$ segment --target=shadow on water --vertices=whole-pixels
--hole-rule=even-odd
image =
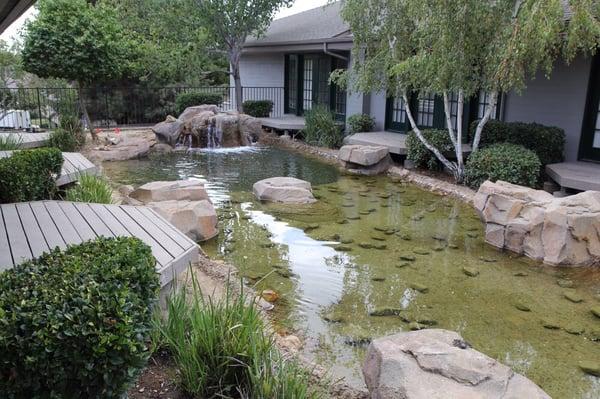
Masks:
[[[274,289],[281,295],[274,312],[280,328],[300,330],[306,338],[304,354],[331,368],[335,376],[344,377],[352,384],[362,384],[359,366],[370,339],[418,326],[444,328],[458,331],[477,349],[503,362],[532,379],[555,398],[600,398],[600,378],[584,375],[577,366],[579,360],[600,360],[600,320],[592,315],[589,308],[600,303],[600,271],[596,268],[551,268],[514,255],[499,252],[484,243],[482,225],[472,209],[459,201],[443,197],[385,178],[360,178],[339,176],[336,169],[309,158],[277,149],[249,148],[242,150],[220,150],[107,164],[106,172],[114,180],[126,184],[139,184],[154,180],[197,178],[205,181],[210,194],[219,209],[221,233],[217,240],[202,245],[212,257],[221,257],[236,265],[249,284],[258,284],[258,289]],[[316,205],[295,207],[263,204],[255,201],[250,193],[254,181],[273,176],[292,176],[311,181],[319,201]],[[580,297],[581,302],[575,303],[565,298],[566,292]]]

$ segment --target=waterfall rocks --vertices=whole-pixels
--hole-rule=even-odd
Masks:
[[[161,181],[151,182],[143,185],[129,194],[129,203],[145,204],[162,216],[189,237],[197,241],[204,241],[212,238],[218,234],[218,220],[216,211],[202,183],[194,180],[185,181]]]
[[[499,181],[495,183],[487,181],[480,188],[474,199],[474,204],[486,226],[485,236],[486,242],[500,249],[506,249],[552,265],[564,265],[572,266],[600,264],[600,192],[589,191],[562,198],[555,198],[546,192]]]
[[[345,145],[339,150],[338,159],[343,162],[344,166],[349,172],[364,175],[375,175],[387,172],[392,163],[388,148],[383,146],[349,145]]]
[[[317,201],[313,195],[310,182],[290,177],[273,177],[256,182],[253,186],[254,195],[261,201],[282,203],[299,204],[309,204]]]
[[[175,146],[179,144],[191,147],[209,148],[246,146],[257,140],[263,130],[260,120],[250,116],[233,111],[225,112],[220,112],[216,105],[200,105],[186,108],[178,118],[169,115],[166,120],[155,125],[152,129],[157,138],[160,142]]]
[[[473,349],[455,332],[438,329],[422,329],[417,331],[405,332],[374,340],[369,346],[363,369],[365,381],[373,399],[394,398],[417,399],[427,399],[440,397],[449,398],[527,398],[532,399],[551,398],[544,391],[527,378],[514,372],[508,367]]]

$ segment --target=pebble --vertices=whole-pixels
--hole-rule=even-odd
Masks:
[[[421,248],[417,248],[413,250],[414,253],[420,255],[429,255],[431,252],[425,249]]]
[[[472,238],[477,238],[478,236],[479,235],[473,232],[469,232],[465,235],[467,235],[467,237]]]
[[[370,279],[373,281],[376,282],[382,282],[386,280],[385,277],[374,277]]]
[[[591,308],[591,313],[597,317],[600,318],[600,306],[595,306]]]
[[[287,270],[276,270],[276,273],[280,276],[288,279],[292,277],[295,277],[295,274]]]
[[[347,219],[352,220],[359,220],[360,218],[361,217],[357,215],[355,216],[348,216]]]
[[[344,245],[338,245],[333,248],[337,251],[344,252],[350,252],[352,251],[352,247]]]
[[[367,210],[363,211],[360,211],[359,214],[364,215],[370,215],[368,214],[372,213]]]
[[[394,266],[397,268],[402,268],[406,267],[410,265],[408,262],[404,262],[400,263]]]
[[[322,318],[326,321],[332,323],[341,323],[345,321],[345,319],[341,314],[333,313],[334,312],[323,315]]]
[[[578,365],[581,370],[586,373],[592,375],[599,377],[600,377],[600,362],[590,361],[580,361]]]
[[[579,335],[583,334],[585,330],[584,328],[580,326],[575,324],[572,324],[565,327],[565,331],[571,334],[575,335]]]
[[[572,288],[574,285],[573,281],[568,279],[558,279],[557,282],[558,285],[563,288]]]
[[[386,239],[386,237],[385,236],[377,235],[371,235],[371,239],[378,241],[385,241]]]
[[[408,261],[412,262],[416,260],[416,257],[412,255],[405,254],[400,256],[400,260]]]
[[[543,319],[542,322],[542,326],[547,329],[560,329],[560,326],[557,321],[550,319]]]
[[[369,316],[377,317],[394,316],[398,316],[402,311],[401,309],[397,308],[380,308],[378,309],[374,309],[373,311],[369,312]]]
[[[489,263],[493,263],[497,262],[497,259],[495,258],[484,257],[480,257],[480,261],[481,260],[484,262]]]
[[[413,283],[409,285],[411,286],[410,287],[415,290],[422,293],[427,293],[429,290],[430,289],[426,286],[422,284],[418,283]]]
[[[529,312],[531,311],[530,307],[526,304],[521,302],[518,302],[513,305],[519,310],[525,312]]]
[[[375,249],[379,250],[383,250],[387,249],[387,245],[385,244],[376,244],[372,247]]]
[[[459,246],[455,244],[448,244],[448,247],[452,249],[459,249]]]
[[[345,239],[343,238],[339,241],[343,244],[350,244],[354,243],[354,240],[352,239],[345,238],[347,239]]]
[[[524,277],[528,276],[528,273],[524,272],[517,272],[513,274],[513,276],[520,277]]]
[[[341,219],[335,222],[338,224],[345,224],[349,223],[347,219]]]
[[[462,268],[463,273],[468,276],[471,277],[475,277],[479,275],[479,270],[475,268],[465,266],[465,267]]]
[[[578,303],[583,302],[583,298],[576,293],[574,292],[565,292],[564,295],[565,298],[574,303]]]
[[[365,242],[362,242],[358,244],[358,246],[364,249],[371,249],[373,248],[373,244]]]
[[[407,233],[401,233],[397,235],[403,240],[407,241],[411,241],[412,239],[411,235]]]
[[[261,293],[261,297],[268,302],[272,303],[277,301],[279,298],[279,296],[277,292],[273,290],[263,290]]]
[[[412,322],[410,323],[409,323],[408,327],[411,331],[415,331],[425,329],[426,327],[426,326],[417,322]]]

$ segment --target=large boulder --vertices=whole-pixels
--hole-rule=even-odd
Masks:
[[[551,398],[545,392],[531,381],[495,360],[473,349],[455,332],[438,329],[427,329],[419,331],[405,332],[374,340],[369,346],[363,369],[366,384],[373,399],[436,399],[466,398],[495,399],[534,399]]]
[[[130,137],[121,141],[115,145],[109,145],[97,148],[88,156],[93,160],[97,162],[110,161],[120,161],[138,158],[146,156],[150,150],[152,142],[142,137]]]
[[[202,182],[194,180],[184,180],[182,181],[157,181],[144,184],[129,194],[130,197],[144,203],[175,200],[178,201],[197,201],[209,199],[208,195]]]
[[[186,235],[196,241],[203,241],[208,240],[214,237],[219,233],[218,227],[218,218],[214,207],[210,200],[205,199],[200,201],[182,201],[172,200],[148,203],[147,205],[153,209]]]
[[[480,188],[474,199],[474,204],[486,225],[486,241],[497,248],[509,250],[552,265],[588,265],[600,263],[600,192],[590,191],[563,198],[555,198],[546,192],[499,181],[495,183],[487,181]]]
[[[183,129],[183,122],[171,116],[167,116],[166,120],[155,125],[152,129],[156,136],[158,141],[162,143],[166,143],[174,147]]]
[[[199,114],[202,113],[208,112],[214,115],[219,112],[217,105],[204,105],[194,106],[186,108],[178,118],[181,122],[185,123],[187,122]]]
[[[384,173],[388,170],[392,163],[388,148],[383,146],[351,145],[344,145],[339,151],[338,158],[349,172],[358,174],[369,175],[375,175]]]
[[[255,195],[259,200],[263,201],[283,203],[293,203],[297,204],[308,203],[312,203],[317,202],[312,193],[312,188],[310,183],[302,180],[290,177],[274,177],[256,182],[253,186],[253,191]]]

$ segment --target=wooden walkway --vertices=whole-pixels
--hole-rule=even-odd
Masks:
[[[546,172],[560,187],[584,191],[589,190],[600,191],[600,164],[589,162],[562,162],[564,163],[551,164],[546,166]]]
[[[57,178],[56,183],[58,187],[77,181],[81,174],[99,174],[99,169],[95,165],[81,154],[80,153],[62,152],[64,161],[62,168],[61,175]],[[0,158],[8,157],[12,155],[12,151],[0,151]]]
[[[0,137],[5,138],[10,136],[19,138],[21,143],[21,148],[26,149],[41,147],[45,146],[49,138],[50,134],[46,132],[38,133],[9,132],[0,132]]]
[[[100,237],[132,236],[138,238],[151,247],[153,254],[157,261],[157,270],[160,274],[161,286],[167,285],[192,262],[198,261],[198,245],[150,208],[133,206],[78,203],[63,201],[40,201],[0,205],[0,271],[36,257],[57,247],[64,249],[69,245],[76,244]]]

